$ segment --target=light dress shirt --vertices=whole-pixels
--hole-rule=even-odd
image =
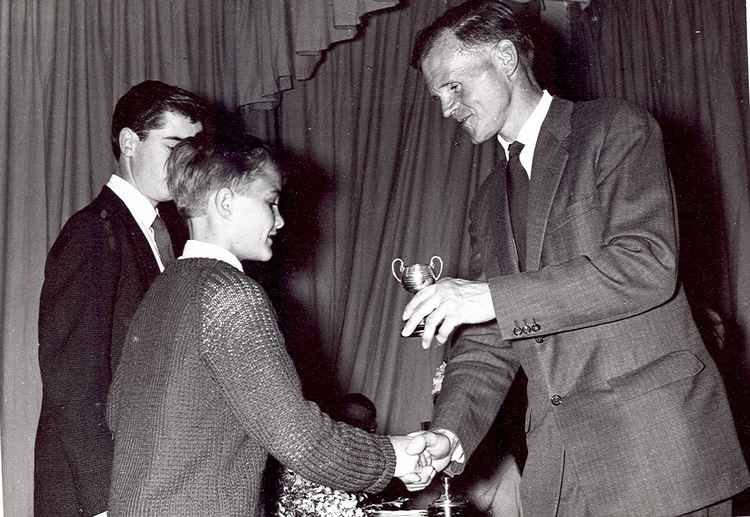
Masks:
[[[534,152],[541,127],[548,113],[553,98],[547,90],[543,90],[542,97],[527,120],[523,124],[516,139],[520,143],[525,144],[520,154],[519,159],[530,179],[532,168]],[[465,455],[461,444],[457,436],[449,430],[445,429],[435,429],[434,431],[442,434],[448,437],[453,451],[451,458],[453,462],[465,463]],[[508,148],[512,142],[504,140],[498,133],[497,138],[508,159]]]
[[[237,269],[241,272],[244,272],[240,260],[232,253],[226,249],[217,245],[202,241],[194,240],[188,240],[185,245],[183,253],[178,260],[190,258],[209,258],[224,261]]]
[[[137,223],[149,243],[153,254],[161,272],[165,269],[159,254],[152,226],[153,221],[158,214],[158,212],[148,199],[130,183],[118,175],[113,174],[105,185],[112,190],[124,203]]]
[[[532,168],[534,152],[541,127],[548,113],[553,97],[549,94],[547,90],[544,90],[541,98],[529,117],[523,124],[515,141],[521,142],[524,146],[520,154],[519,159],[530,179]],[[497,137],[500,144],[505,152],[506,160],[508,157],[508,148],[512,142],[504,140],[498,133]]]

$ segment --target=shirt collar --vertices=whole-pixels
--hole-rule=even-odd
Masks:
[[[527,120],[523,124],[516,139],[520,143],[524,144],[519,159],[529,175],[531,174],[534,153],[541,127],[549,111],[553,98],[547,90],[543,90],[542,96],[538,103]],[[508,157],[508,148],[512,142],[504,140],[498,133],[498,140]]]
[[[120,176],[113,174],[108,181],[106,185],[122,200],[138,224],[143,228],[149,228],[152,224],[157,214],[156,210],[148,199],[131,184]]]
[[[195,240],[188,240],[185,245],[183,253],[178,259],[199,258],[207,258],[219,260],[225,262],[239,270],[240,272],[244,272],[240,260],[232,253],[224,248],[208,242]]]

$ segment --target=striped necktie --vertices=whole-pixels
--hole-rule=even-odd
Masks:
[[[173,261],[175,257],[173,252],[171,238],[166,226],[158,213],[157,214],[151,226],[153,230],[155,240],[162,264],[166,267],[169,262]]]

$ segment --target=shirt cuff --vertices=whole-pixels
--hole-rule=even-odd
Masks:
[[[461,464],[465,463],[465,458],[464,451],[460,442],[457,436],[451,431],[447,429],[438,428],[440,429],[433,429],[430,431],[446,436],[449,440],[451,447],[452,452],[451,457],[451,462],[461,463]]]

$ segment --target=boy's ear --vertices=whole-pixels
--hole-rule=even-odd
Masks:
[[[231,216],[233,208],[234,194],[231,189],[225,187],[218,190],[216,194],[213,198],[213,203],[218,214],[222,217],[227,218]]]
[[[128,156],[132,156],[140,141],[140,137],[134,131],[126,127],[121,129],[118,138],[121,155]]]

